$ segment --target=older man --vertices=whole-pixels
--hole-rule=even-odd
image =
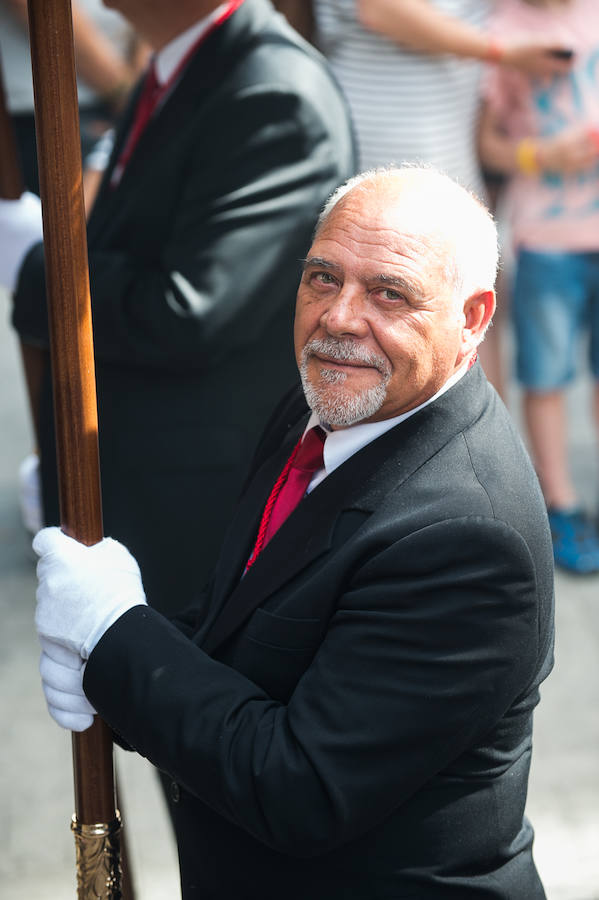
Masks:
[[[524,816],[531,747],[532,711],[552,660],[552,553],[543,502],[527,456],[502,404],[473,360],[494,309],[493,284],[497,259],[495,227],[480,204],[448,178],[427,170],[403,169],[362,175],[336,192],[321,216],[298,290],[295,333],[296,353],[310,414],[299,391],[285,398],[259,446],[253,473],[228,533],[211,587],[176,627],[147,606],[137,565],[122,546],[108,540],[88,549],[50,528],[36,537],[39,567],[37,626],[42,639],[44,688],[53,716],[66,727],[86,728],[97,709],[121,739],[170,775],[184,898],[331,900],[387,898],[540,900],[544,895],[531,855],[532,831]]]

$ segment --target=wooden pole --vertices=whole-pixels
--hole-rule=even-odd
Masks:
[[[67,534],[89,546],[103,537],[98,446],[98,431],[86,235],[71,6],[70,0],[28,0],[39,174],[44,237],[52,376],[54,396],[61,527]],[[121,898],[120,846],[120,819],[116,812],[111,732],[97,716],[90,730],[73,735],[75,810],[72,826],[76,841],[78,893],[80,900]]]

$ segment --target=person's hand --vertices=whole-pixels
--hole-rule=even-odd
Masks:
[[[14,292],[17,282],[20,269],[25,256],[32,246],[43,239],[41,205],[39,197],[26,191],[18,200],[10,200],[0,199],[0,284],[7,288],[10,292]]]
[[[587,129],[575,129],[560,134],[552,138],[539,139],[536,143],[536,154],[539,168],[543,171],[567,175],[587,170],[596,165],[599,158],[599,147],[597,141],[592,132]]]
[[[40,672],[42,679],[42,686],[49,712],[53,719],[63,728],[78,732],[86,730],[91,726],[96,711],[84,695],[82,684],[85,663],[79,655],[54,642],[41,637],[40,641],[42,648],[40,663]]]
[[[43,529],[34,537],[33,548],[40,558],[37,567],[38,583],[35,621],[39,637],[60,645],[87,661],[97,643],[109,627],[130,608],[139,605],[147,605],[137,562],[124,546],[108,537],[89,548],[67,536],[57,527]]]
[[[529,75],[544,79],[548,79],[556,75],[566,75],[572,67],[572,58],[563,58],[553,55],[552,51],[562,51],[570,49],[555,44],[523,42],[504,43],[500,62],[504,65],[511,66]]]

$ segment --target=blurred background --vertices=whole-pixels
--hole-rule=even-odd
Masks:
[[[38,676],[39,651],[34,626],[35,561],[19,510],[17,469],[33,445],[17,340],[8,323],[10,302],[0,287],[0,720],[4,724],[0,752],[0,900],[59,900],[76,896],[74,843],[69,826],[73,802],[70,734],[59,729],[47,714]],[[456,12],[458,31],[453,46],[443,31],[432,31],[424,45],[406,40],[406,23],[402,21],[403,51],[386,40],[394,35],[388,18],[369,35],[348,9],[366,4],[314,0],[312,18],[307,0],[274,0],[296,26],[325,51],[351,102],[360,137],[374,135],[374,150],[381,151],[381,125],[399,124],[388,140],[394,155],[434,162],[479,189],[472,120],[478,112],[478,77],[471,58],[484,58],[487,0],[436,1],[429,6]],[[599,575],[575,576],[558,573],[556,579],[556,667],[544,686],[535,721],[535,742],[528,811],[536,831],[535,856],[549,900],[599,900]],[[116,765],[136,900],[172,900],[180,896],[175,846],[154,771],[144,759],[116,750]],[[579,379],[569,393],[570,449],[576,486],[590,514],[599,515],[599,471],[591,419],[591,385],[588,377]],[[104,99],[98,124],[96,103],[88,111],[94,141],[108,120],[118,115],[127,89],[144,63],[147,49],[130,35],[109,77],[94,69],[91,83]],[[499,384],[501,372],[512,373],[513,346],[502,325],[502,314],[482,351],[488,369],[499,361],[493,382]],[[29,71],[29,64],[15,38],[18,22],[13,22],[13,32],[3,25],[5,60],[12,49],[11,66]],[[521,428],[519,391],[509,377],[503,391],[507,404]],[[32,127],[32,92],[13,108]],[[436,54],[455,54],[455,59],[419,58],[418,48]],[[378,65],[386,66],[387,96],[377,80]],[[388,103],[404,103],[401,114],[388,115]],[[386,163],[389,159],[367,157],[360,166]],[[85,0],[84,8],[102,7],[98,0]],[[12,0],[11,7],[25,9],[24,0]],[[381,116],[376,128],[370,128],[374,116]],[[472,171],[460,170],[469,159]],[[444,154],[453,147],[455,160]],[[438,114],[429,104],[439,102]],[[371,1],[368,10],[382,6]]]

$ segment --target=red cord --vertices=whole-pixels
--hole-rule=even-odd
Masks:
[[[263,548],[268,527],[273,508],[280,492],[285,483],[296,456],[302,443],[303,434],[295,446],[288,460],[273,487],[267,501],[262,515],[255,546],[249,559],[246,566],[246,571],[253,565],[256,559]]]

